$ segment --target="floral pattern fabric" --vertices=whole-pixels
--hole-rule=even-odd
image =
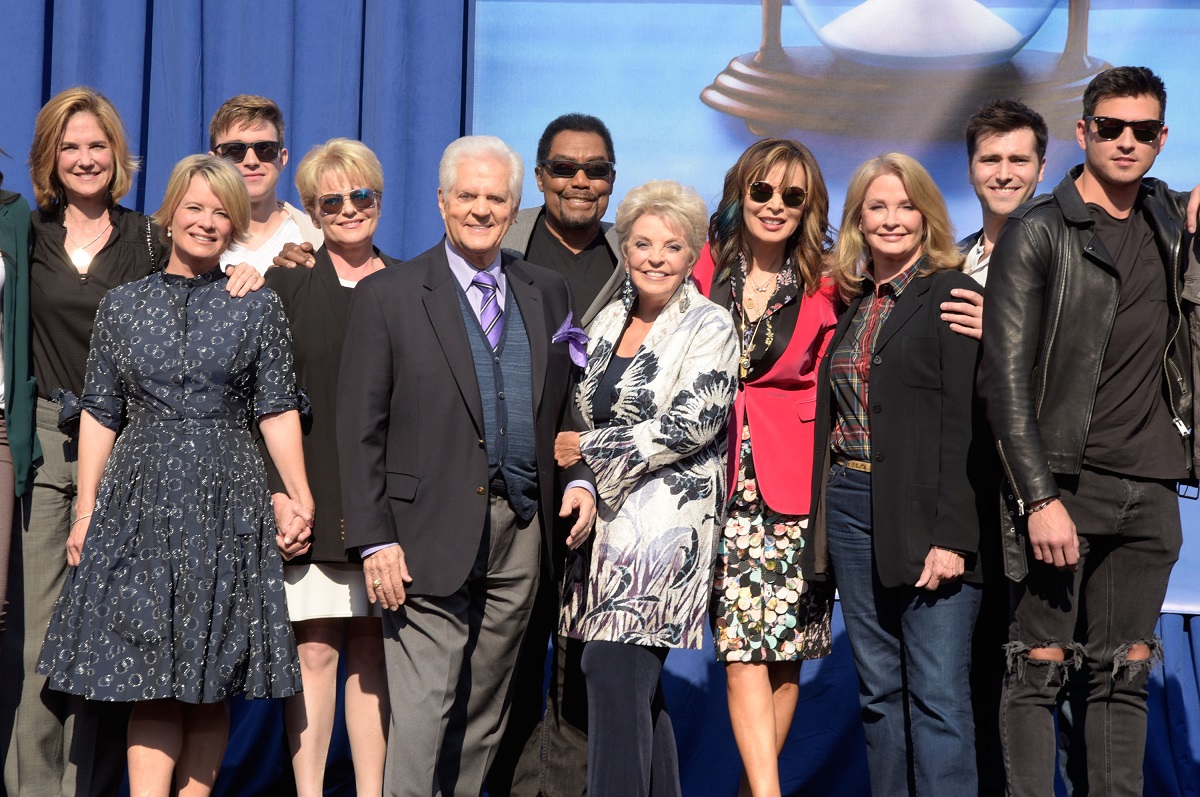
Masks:
[[[239,693],[261,698],[289,696],[301,688],[296,649],[286,608],[281,560],[263,464],[249,428],[252,417],[297,408],[289,330],[279,299],[267,289],[237,300],[227,295],[219,269],[193,279],[159,273],[108,292],[96,316],[82,405],[85,411],[118,435],[106,464],[79,566],[72,568],[55,608],[38,667],[52,688],[97,700],[127,701],[171,699],[209,704]]]
[[[804,660],[827,656],[831,649],[832,588],[828,583],[805,581],[799,568],[808,518],[780,514],[768,508],[757,489],[752,454],[750,428],[748,424],[742,426],[740,463],[737,487],[729,506],[729,512],[720,542],[714,589],[714,642],[719,660],[730,662],[768,662]]]
[[[701,648],[710,594],[718,531],[724,514],[726,425],[735,390],[738,349],[737,335],[728,312],[703,298],[687,282],[659,316],[617,385],[611,424],[593,429],[592,398],[625,326],[626,314],[619,302],[609,306],[593,321],[586,369],[575,399],[584,430],[579,438],[582,456],[595,475],[600,512],[591,540],[570,564],[560,625],[562,633],[585,641],[602,640],[662,647]]]

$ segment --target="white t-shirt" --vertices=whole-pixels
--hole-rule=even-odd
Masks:
[[[300,243],[305,241],[299,226],[291,217],[287,215],[272,236],[254,250],[245,249],[241,244],[232,246],[222,255],[220,260],[222,268],[247,262],[262,274],[273,265],[273,260],[287,243]]]

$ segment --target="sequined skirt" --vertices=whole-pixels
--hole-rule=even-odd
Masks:
[[[831,620],[833,589],[827,582],[806,582],[799,568],[808,518],[781,514],[768,508],[757,489],[748,424],[742,430],[740,463],[737,488],[729,505],[728,518],[720,540],[713,601],[714,639],[718,660],[729,662],[759,662],[796,661],[827,656],[831,648]]]

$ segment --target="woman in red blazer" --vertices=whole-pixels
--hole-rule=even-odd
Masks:
[[[817,371],[836,321],[835,288],[822,278],[823,259],[830,245],[827,191],[817,163],[807,148],[791,140],[766,139],[749,147],[726,174],[722,199],[710,222],[709,241],[692,275],[700,288],[713,301],[729,308],[741,336],[740,383],[728,431],[728,517],[720,543],[714,601],[714,637],[718,658],[726,663],[730,718],[745,770],[740,794],[758,797],[779,797],[778,759],[798,700],[800,661],[829,654],[832,587],[799,570],[809,510]]]

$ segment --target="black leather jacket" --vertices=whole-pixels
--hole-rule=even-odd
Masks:
[[[1019,513],[1023,514],[1031,502],[1059,495],[1053,474],[1077,474],[1081,467],[1103,359],[1116,314],[1121,284],[1111,260],[1096,236],[1092,219],[1074,184],[1083,167],[1077,165],[1049,195],[1038,196],[1019,209],[1007,220],[991,257],[978,386]],[[1187,195],[1169,191],[1164,183],[1148,178],[1142,180],[1139,202],[1162,256],[1168,288],[1168,342],[1162,354],[1163,388],[1180,434],[1188,438],[1186,466],[1192,472],[1193,378],[1188,330],[1182,321],[1181,295],[1189,235],[1184,224]]]

